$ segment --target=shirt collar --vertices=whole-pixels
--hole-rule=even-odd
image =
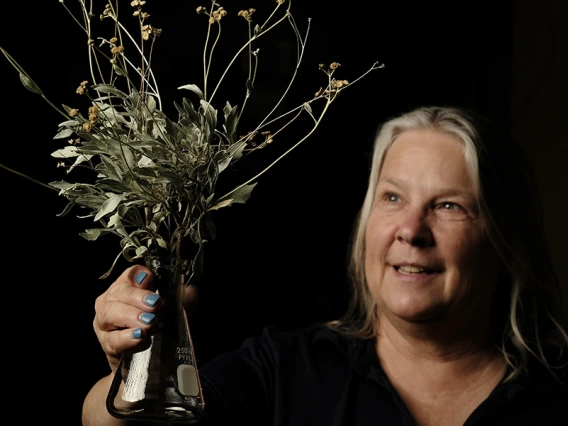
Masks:
[[[322,327],[314,337],[316,342],[326,342],[331,343],[345,356],[350,359],[354,370],[361,376],[378,380],[382,382],[387,379],[378,359],[375,347],[375,339],[358,339],[346,336],[328,327]],[[568,361],[565,356],[564,367],[554,370],[555,376],[543,365],[535,359],[529,365],[530,376],[522,375],[508,382],[501,382],[494,391],[502,392],[507,399],[511,399],[519,392],[529,390],[539,392],[556,391],[560,388],[568,389]],[[349,330],[350,325],[344,325],[344,330]],[[505,375],[506,378],[510,372],[510,368]]]

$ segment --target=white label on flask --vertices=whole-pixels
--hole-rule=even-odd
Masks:
[[[195,368],[191,365],[183,364],[178,366],[177,371],[177,377],[179,386],[179,390],[183,395],[190,396],[198,396],[199,392],[198,385],[197,374]]]

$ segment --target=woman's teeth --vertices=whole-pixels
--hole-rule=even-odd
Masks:
[[[395,267],[397,271],[404,273],[411,274],[425,273],[429,273],[433,271],[423,268],[412,266],[397,266],[399,267]]]

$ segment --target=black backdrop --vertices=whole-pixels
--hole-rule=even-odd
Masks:
[[[305,31],[309,18],[313,19],[297,88],[292,97],[310,96],[319,86],[317,63],[341,62],[340,76],[350,81],[378,61],[386,65],[341,94],[314,135],[261,178],[248,203],[220,210],[215,217],[219,237],[206,248],[205,280],[200,288],[200,302],[191,320],[198,362],[202,363],[268,324],[290,326],[332,318],[344,308],[346,247],[351,226],[365,189],[369,150],[377,125],[389,116],[419,105],[437,103],[470,106],[501,122],[509,123],[512,38],[512,6],[508,1],[392,2],[294,1],[292,12],[301,31]],[[90,243],[78,236],[91,220],[56,216],[67,203],[62,197],[17,175],[0,169],[2,188],[0,218],[3,230],[2,281],[5,308],[3,334],[9,381],[3,381],[10,403],[7,409],[34,421],[36,417],[71,425],[80,424],[80,405],[90,386],[108,370],[92,329],[95,299],[113,280],[100,280],[118,251],[118,242],[111,238]],[[76,85],[87,78],[85,39],[58,2],[36,1],[3,3],[4,24],[0,30],[0,45],[13,55],[55,103],[74,104]],[[67,178],[50,155],[62,142],[53,139],[60,118],[40,97],[23,89],[13,68],[1,57],[0,66],[2,91],[0,163],[43,182]],[[182,95],[175,89],[182,84],[201,83],[201,38],[204,21],[194,13],[201,1],[147,1],[147,9],[152,15],[151,22],[164,31],[156,49],[154,62],[167,108]],[[256,89],[261,97],[283,88],[293,55],[293,36],[289,31],[270,46],[261,47],[261,78]],[[251,0],[220,3],[233,15],[242,8],[256,7],[258,17],[272,5],[272,1]],[[283,138],[257,158],[267,161],[285,148],[289,141]],[[238,37],[229,24],[222,35],[229,41]],[[264,111],[260,107],[251,109],[250,118]],[[251,163],[242,170],[254,170],[259,164]]]

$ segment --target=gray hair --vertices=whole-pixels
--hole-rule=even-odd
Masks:
[[[473,181],[479,208],[487,237],[500,256],[505,270],[493,300],[491,327],[493,341],[511,368],[509,380],[521,374],[528,374],[528,363],[534,357],[552,371],[555,367],[554,361],[545,357],[545,347],[553,345],[559,348],[558,359],[568,347],[568,337],[561,304],[561,289],[548,250],[540,208],[540,197],[530,162],[512,138],[487,120],[460,107],[420,107],[387,121],[378,130],[374,143],[367,191],[353,230],[349,257],[349,276],[352,284],[350,305],[341,319],[328,324],[334,328],[357,338],[370,339],[377,334],[377,307],[367,285],[364,268],[365,246],[365,230],[371,210],[381,168],[388,149],[402,132],[410,130],[432,130],[451,135],[463,143],[466,165]]]

